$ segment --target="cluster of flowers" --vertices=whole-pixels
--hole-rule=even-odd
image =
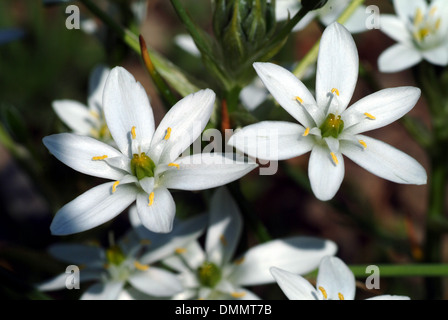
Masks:
[[[64,261],[82,266],[81,279],[100,281],[85,291],[82,298],[107,298],[238,299],[258,299],[257,295],[242,287],[268,283],[276,280],[289,299],[355,299],[355,281],[353,275],[344,263],[335,257],[337,245],[330,241],[316,238],[298,237],[274,240],[254,247],[239,257],[233,257],[241,232],[242,223],[238,207],[224,186],[216,190],[207,215],[198,215],[185,221],[175,220],[176,206],[169,189],[195,191],[223,186],[242,177],[257,167],[254,157],[265,160],[284,160],[311,152],[308,171],[313,193],[319,200],[329,200],[337,193],[344,176],[344,155],[377,176],[397,183],[426,184],[426,171],[416,160],[387,144],[362,134],[387,125],[400,118],[412,109],[420,97],[420,89],[410,86],[385,89],[361,99],[348,108],[358,78],[358,55],[355,43],[349,31],[339,23],[331,23],[322,35],[317,64],[315,96],[287,69],[271,63],[255,63],[254,68],[267,90],[298,123],[263,121],[243,128],[231,137],[228,143],[240,152],[233,154],[202,153],[186,156],[180,156],[199,136],[209,121],[215,102],[215,93],[208,88],[187,96],[171,108],[156,129],[150,102],[143,87],[122,67],[96,69],[93,75],[88,107],[72,101],[55,101],[54,108],[57,113],[75,133],[62,133],[45,137],[42,142],[56,158],[77,171],[93,176],[113,180],[89,190],[61,208],[52,222],[51,230],[54,235],[65,235],[82,232],[107,222],[132,205],[129,211],[133,229],[122,239],[105,250],[95,246],[79,245],[54,245],[49,252]],[[440,1],[435,1],[429,8],[423,0],[413,9],[403,1],[395,0],[394,4],[401,19],[389,16],[383,18],[384,31],[401,42],[380,56],[380,68],[390,70],[416,63],[422,59],[441,64],[448,55],[448,50],[438,48],[442,31],[446,29],[438,13]],[[265,133],[274,132],[278,147],[275,158],[261,158],[260,153],[274,137]],[[65,286],[65,274],[40,285],[41,290],[53,290]],[[306,274],[320,265],[316,290],[299,274]],[[207,227],[204,250],[197,240]],[[377,298],[407,299],[409,297],[381,296]],[[405,51],[407,59],[395,59]],[[409,10],[413,10],[413,21],[409,22]],[[397,25],[401,31],[395,32]]]

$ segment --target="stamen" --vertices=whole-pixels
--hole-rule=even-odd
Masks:
[[[435,25],[435,29],[436,31],[439,30],[439,29],[441,25],[441,18],[438,18],[436,21]]]
[[[304,132],[303,135],[305,137],[309,134],[310,130],[310,129],[311,128],[307,127]]]
[[[151,206],[153,204],[154,200],[154,192],[151,192],[149,195],[149,199],[148,197],[149,201],[148,206]]]
[[[338,165],[339,162],[336,156],[332,151],[330,154],[334,163],[336,164],[334,165]]]
[[[324,299],[327,299],[328,296],[326,290],[321,286],[319,286],[318,289],[322,292]]]
[[[102,155],[104,156],[98,156],[92,157],[93,162],[94,161],[103,160],[109,157],[106,155]]]
[[[188,250],[185,248],[176,248],[175,251],[175,253],[180,254],[182,254],[186,252]]]
[[[141,271],[147,271],[149,269],[149,265],[145,265],[140,263],[141,262],[135,261],[134,260],[134,264],[135,268]]]
[[[131,131],[132,139],[136,139],[136,132],[135,131],[136,127],[134,125],[131,129]]]
[[[244,262],[245,258],[243,257],[240,258],[234,261],[235,266],[236,265],[240,265]]]
[[[94,110],[90,110],[89,112],[91,116],[92,115],[94,118],[98,119],[100,118],[99,114],[95,111]]]
[[[104,269],[108,269],[109,268],[109,264],[108,263],[104,263],[103,266]]]
[[[345,300],[343,294],[342,293],[338,293],[339,300]]]
[[[423,21],[424,17],[422,12],[420,8],[419,7],[416,11],[416,13],[414,17],[414,26],[415,26],[419,24]]]
[[[337,88],[333,88],[331,91],[331,93],[333,93],[334,94],[335,92],[338,97],[339,95],[339,90]]]
[[[112,187],[112,192],[113,194],[116,190],[116,187],[119,185],[120,181],[115,181]]]
[[[235,298],[241,298],[245,296],[247,294],[244,292],[232,292],[230,295]]]
[[[151,240],[147,239],[142,239],[141,241],[140,239],[140,244],[144,246],[149,245],[151,244]]]
[[[429,12],[429,15],[432,16],[434,15],[437,10],[437,7],[435,6],[432,8],[431,9]]]
[[[299,103],[303,104],[304,101],[302,101],[304,100],[299,97],[297,95],[295,98]]]
[[[179,164],[173,163],[169,163],[168,166],[171,167],[177,167],[175,168],[179,169]]]
[[[365,150],[367,148],[367,144],[362,140],[357,141],[364,147]]]
[[[170,137],[172,129],[169,127],[168,127],[166,131],[167,131],[165,136],[164,139],[164,140],[168,140]]]
[[[227,242],[226,237],[225,239],[224,235],[221,235],[220,238],[221,243],[225,246],[227,246],[228,243]]]
[[[368,118],[372,120],[375,120],[376,118],[376,117],[366,112],[366,113],[363,114]]]

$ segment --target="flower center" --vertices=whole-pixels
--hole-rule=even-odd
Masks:
[[[321,132],[323,138],[331,136],[335,138],[337,138],[341,132],[342,132],[344,127],[344,123],[340,115],[336,116],[334,114],[330,113],[327,117],[323,123],[320,128]]]
[[[205,261],[198,269],[198,275],[200,284],[207,287],[212,288],[214,288],[218,283],[221,279],[222,274],[220,268],[213,263],[211,262]]]
[[[142,153],[138,154],[133,154],[133,158],[131,160],[131,168],[132,174],[138,178],[140,180],[146,177],[154,177],[154,173],[155,165],[151,158],[147,156],[143,151]]]
[[[115,265],[117,266],[121,264],[126,258],[123,253],[123,252],[119,246],[115,245],[106,250],[106,258],[109,264]]]
[[[440,17],[436,19],[434,17],[437,8],[433,7],[426,16],[423,14],[420,8],[417,8],[416,12],[413,18],[413,37],[417,44],[421,44],[425,39],[428,35],[432,35],[437,33],[440,28],[441,23],[441,19]]]

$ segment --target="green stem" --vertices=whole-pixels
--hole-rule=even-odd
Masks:
[[[302,79],[309,67],[311,65],[316,62],[318,54],[320,41],[319,39],[310,50],[300,62],[294,69],[293,74],[300,79]],[[363,4],[365,0],[353,0],[341,14],[337,20],[338,23],[343,24],[346,22],[359,6]]]

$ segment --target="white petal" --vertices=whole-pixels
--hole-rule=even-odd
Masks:
[[[98,283],[92,285],[85,291],[81,297],[81,300],[114,300],[118,298],[123,288],[124,283],[120,281],[116,282],[112,282]]]
[[[289,300],[317,300],[318,296],[316,291],[314,287],[310,284],[308,280],[299,275],[274,267],[269,270],[277,283]]]
[[[234,283],[242,286],[263,284],[273,282],[273,278],[269,271],[270,267],[275,266],[297,274],[305,274],[317,268],[321,260],[324,256],[336,254],[337,246],[332,241],[309,237],[292,237],[282,239],[274,240],[256,246],[250,249],[244,254],[242,262],[235,264],[231,277]]]
[[[358,135],[357,138],[364,141],[367,147],[364,149],[361,145],[356,145],[351,142],[341,141],[341,150],[343,154],[362,167],[372,173],[380,177],[397,183],[422,185],[426,183],[427,177],[425,169],[413,158],[399,150],[381,141],[362,135]]]
[[[152,109],[146,92],[142,85],[136,81],[132,74],[121,67],[115,67],[110,73],[105,85],[103,99],[103,105],[106,122],[113,138],[117,145],[124,155],[131,157],[131,148],[130,150],[132,136],[131,131],[132,127],[135,127],[136,139],[143,152],[147,152],[154,132],[154,121]]]
[[[70,274],[63,273],[41,283],[36,285],[36,288],[41,291],[55,291],[67,288],[66,284],[67,278]]]
[[[344,133],[355,134],[379,128],[387,125],[399,119],[414,107],[421,95],[421,89],[414,87],[399,87],[384,89],[369,95],[359,100],[349,108],[341,115],[344,122]],[[371,119],[364,115],[366,112],[376,118]]]
[[[311,151],[314,142],[311,136],[303,136],[305,128],[298,124],[294,123],[279,121],[264,121],[247,126],[242,129],[235,132],[229,139],[228,144],[235,147],[238,150],[251,157],[266,160],[283,160],[293,158],[302,155],[307,152]]]
[[[242,219],[238,206],[227,189],[224,186],[215,191],[210,203],[210,216],[205,245],[208,260],[220,266],[230,261],[235,251],[237,245],[240,239],[242,227]]]
[[[422,55],[418,50],[413,47],[407,45],[401,44],[395,44],[388,48],[379,55],[378,62],[378,67],[381,72],[397,72],[402,71],[411,67],[419,63],[422,59]]]
[[[44,137],[43,142],[50,152],[59,160],[68,166],[82,173],[97,177],[109,179],[118,180],[124,176],[124,172],[108,165],[105,161],[99,160],[93,160],[94,157],[101,157],[106,155],[108,157],[124,157],[119,151],[104,143],[89,137],[66,133],[62,133]]]
[[[165,297],[172,296],[177,293],[181,292],[183,288],[181,283],[178,277],[174,274],[165,270],[155,267],[150,266],[149,269],[143,272],[137,272],[131,275],[128,280],[132,286],[141,291],[147,294],[157,297]]]
[[[240,95],[240,100],[247,110],[252,111],[254,110],[267,98],[268,94],[267,90],[259,79],[260,78],[256,78],[252,83],[242,89]]]
[[[185,51],[196,57],[200,57],[202,55],[201,54],[196,45],[192,37],[188,34],[179,34],[174,37],[174,40],[175,44]]]
[[[317,15],[316,11],[309,11],[295,26],[292,31],[293,32],[299,31],[304,29],[305,28],[315,19]],[[297,0],[295,0],[293,1],[297,3]]]
[[[328,104],[332,89],[337,89],[339,94],[338,99],[340,103],[339,110],[342,111],[347,107],[352,97],[356,84],[358,76],[358,65],[359,61],[357,49],[352,36],[347,29],[338,23],[333,23],[325,29],[321,39],[318,57],[316,79],[316,95],[317,105],[325,111]]]
[[[266,87],[278,103],[292,116],[303,125],[307,127],[311,127],[315,126],[316,120],[318,124],[324,116],[322,112],[311,116],[305,108],[315,108],[316,104],[314,97],[302,82],[288,70],[280,66],[270,63],[265,63],[255,62],[253,66]],[[296,99],[298,98],[303,101],[303,105]]]
[[[427,4],[425,0],[411,0],[413,1],[405,0],[393,0],[395,11],[402,21],[407,21],[411,20],[412,21],[416,13],[417,8],[420,8],[423,14],[425,14],[427,10]]]
[[[396,16],[391,14],[384,14],[380,16],[380,30],[388,36],[398,42],[402,43],[411,44],[412,38],[410,33],[404,21],[400,19]]]
[[[338,163],[337,165],[331,157],[330,150],[326,147],[318,146],[316,145],[312,150],[309,162],[308,172],[312,190],[316,197],[321,200],[324,201],[332,199],[338,190],[343,180],[345,171],[344,164],[344,160],[340,152],[334,153],[337,159]]]
[[[167,163],[171,162],[179,156],[187,147],[191,145],[202,132],[209,121],[213,110],[216,93],[209,89],[205,89],[189,95],[182,99],[173,106],[164,117],[155,132],[151,146],[152,148],[161,141],[167,140],[160,162]],[[167,130],[171,132],[168,134]]]
[[[368,16],[368,14],[366,14],[366,7],[362,5],[357,8],[348,19],[344,24],[344,25],[350,33],[354,34],[366,31],[367,30],[366,25],[366,19]]]
[[[365,299],[368,300],[411,300],[410,297],[406,296],[390,295],[380,295],[371,298]]]
[[[101,65],[96,66],[92,72],[89,78],[89,92],[88,103],[90,110],[97,112],[98,114],[102,116],[103,108],[103,95],[105,84],[110,72],[110,68],[105,65]]]
[[[96,127],[97,120],[92,115],[86,106],[76,101],[70,100],[57,100],[52,103],[53,108],[55,112],[62,121],[73,131],[78,134],[85,135],[90,135],[92,128]]]
[[[112,219],[119,214],[131,204],[136,199],[136,191],[135,187],[128,185],[118,186],[113,194],[112,191],[113,182],[108,182],[95,187],[87,191],[61,208],[56,214],[50,227],[52,234],[57,235],[67,235],[82,232],[98,226]]]
[[[161,178],[159,183],[170,189],[188,190],[192,191],[208,189],[224,185],[242,177],[257,167],[257,164],[252,162],[245,162],[241,159],[232,160],[232,156],[225,157],[220,154],[213,154],[206,153],[202,154],[197,154],[180,159],[175,163],[179,164],[179,169],[173,168],[165,172]]]
[[[320,265],[316,285],[317,288],[322,287],[325,291],[329,300],[338,300],[341,298],[338,294],[342,294],[344,300],[354,300],[356,287],[355,282],[355,278],[352,272],[343,261],[336,257],[324,257]],[[319,295],[323,294],[319,291]]]
[[[158,187],[153,190],[154,195],[152,204],[150,206],[149,194],[142,192],[137,195],[137,209],[139,217],[143,225],[152,232],[163,233],[171,232],[176,209],[175,203],[169,191],[166,188]]]
[[[436,48],[429,50],[427,50],[422,52],[424,59],[425,59],[431,63],[436,65],[445,66],[448,64],[448,45],[443,45]]]
[[[105,252],[101,247],[92,245],[74,244],[53,244],[48,249],[49,254],[61,261],[73,264],[80,265],[84,265],[90,267],[102,267],[104,263],[105,256]]]

